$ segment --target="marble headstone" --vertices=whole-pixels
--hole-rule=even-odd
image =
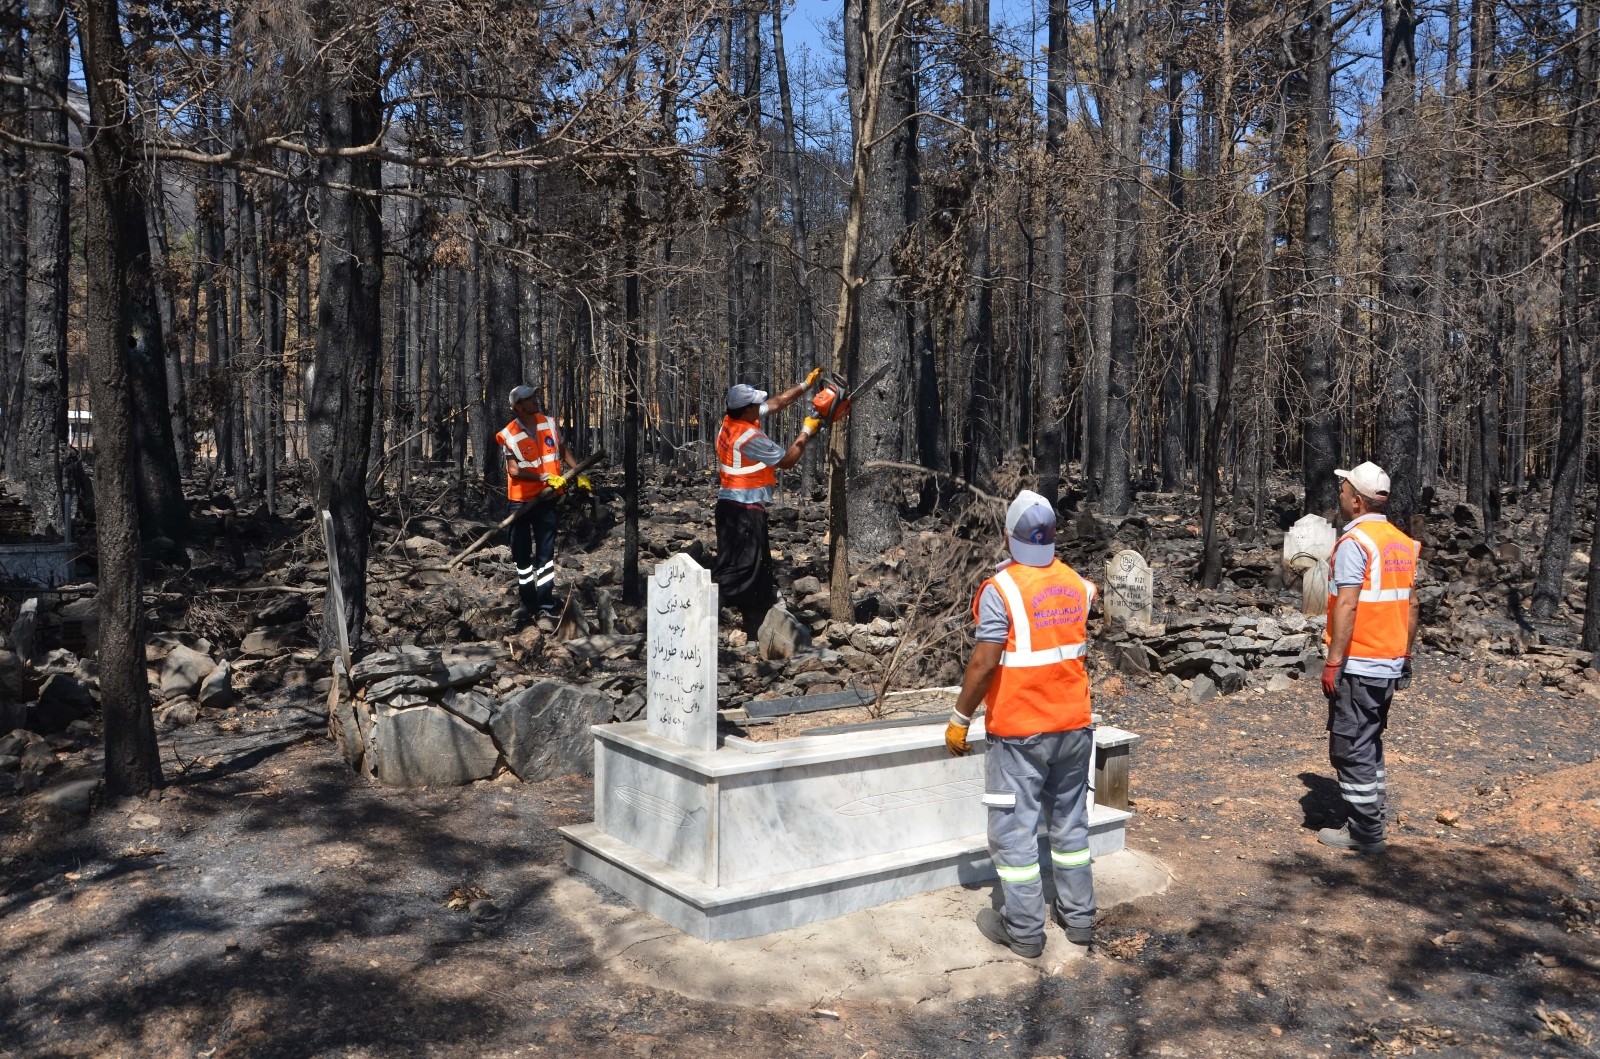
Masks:
[[[1123,626],[1134,624],[1148,626],[1152,620],[1153,584],[1151,572],[1147,561],[1137,552],[1130,549],[1121,551],[1108,562],[1103,606],[1108,621]]]
[[[701,750],[716,750],[717,722],[716,702],[718,590],[707,571],[687,555],[677,554],[656,566],[648,585],[646,718],[649,732]]]

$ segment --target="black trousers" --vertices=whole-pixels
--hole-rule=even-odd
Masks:
[[[754,622],[757,626],[777,598],[776,580],[769,544],[767,514],[764,507],[719,499],[715,508],[717,554],[712,573],[713,580],[718,585],[720,605],[738,608],[743,612],[747,626]]]
[[[1356,676],[1341,673],[1335,695],[1329,699],[1328,723],[1330,762],[1336,772],[1352,838],[1362,842],[1376,842],[1384,837],[1384,812],[1386,801],[1386,774],[1383,737],[1397,680]]]
[[[512,525],[509,532],[509,542],[515,567],[521,605],[531,612],[545,608],[554,609],[554,558],[557,523],[556,504],[543,502],[531,516]],[[524,505],[513,502],[512,511],[519,511]]]

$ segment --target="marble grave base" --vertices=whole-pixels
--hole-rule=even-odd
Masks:
[[[983,730],[981,717],[968,735],[975,753],[961,759],[948,756],[941,725],[878,729],[755,743],[735,737],[716,750],[698,750],[650,733],[645,721],[595,726],[595,822],[562,829],[569,863],[667,923],[704,940],[730,940],[783,930],[956,884],[979,883],[996,878],[987,850],[983,773]],[[1090,818],[1092,854],[1099,857],[1123,848],[1127,811],[1094,804]],[[1096,747],[1127,747],[1138,738],[1115,728],[1099,728]]]

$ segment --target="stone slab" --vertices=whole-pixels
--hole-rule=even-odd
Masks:
[[[701,751],[715,750],[717,737],[717,639],[718,592],[707,571],[687,555],[679,553],[657,565],[649,578],[647,608],[646,676],[647,722],[650,733]]]
[[[708,884],[599,830],[593,823],[560,828],[566,844],[567,864],[624,896],[637,907],[695,937],[710,941],[758,936],[841,916],[949,886],[982,884],[996,878],[983,833],[944,842],[716,887]],[[1098,858],[1124,849],[1125,822],[1131,814],[1096,806],[1091,811],[1091,855]]]

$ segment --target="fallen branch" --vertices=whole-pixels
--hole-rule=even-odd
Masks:
[[[980,500],[1004,507],[1009,502],[990,494],[960,477],[918,465],[882,460],[866,461],[862,466],[866,470],[876,470],[880,469],[893,470],[929,477],[944,479],[968,491]]]
[[[544,504],[552,502],[558,495],[555,490],[546,489],[481,536],[445,566],[445,570],[452,570],[498,534],[506,530],[516,523],[531,517],[532,513]],[[593,454],[578,464],[566,477],[573,479],[598,465],[606,459],[606,454],[602,451]]]

